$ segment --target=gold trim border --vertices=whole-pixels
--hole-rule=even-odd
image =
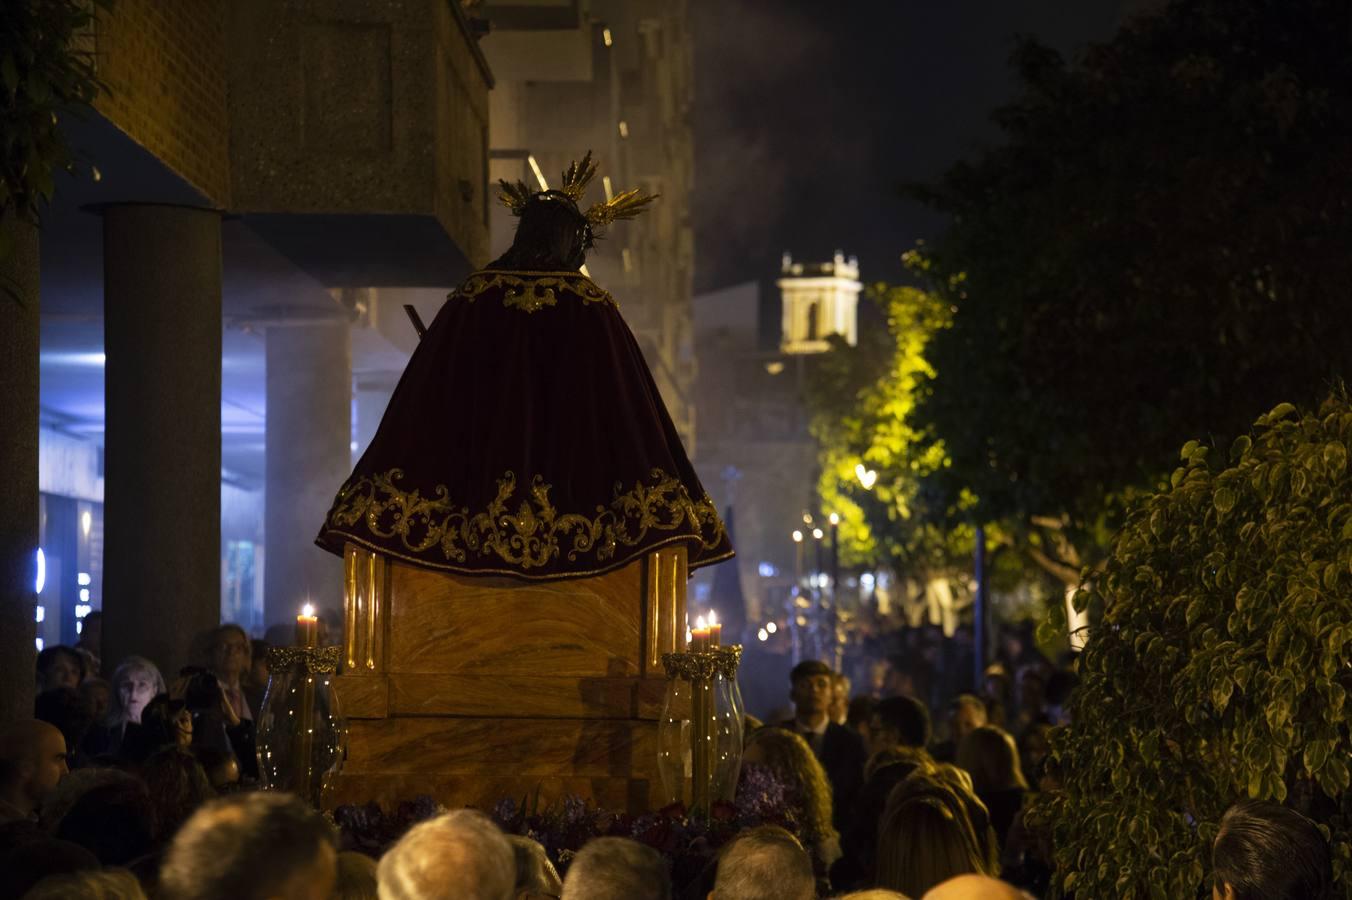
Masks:
[[[367,539],[336,527],[328,527],[322,540],[317,539],[316,544],[321,548],[342,557],[343,550],[335,550],[326,542],[335,536],[382,555],[423,568],[470,576],[505,576],[533,582],[563,581],[608,574],[641,559],[648,553],[675,543],[693,543],[702,547],[702,539],[693,535],[675,535],[646,546],[623,558],[598,569],[534,575],[526,574],[514,569],[469,568],[450,564],[433,563],[417,557],[390,550]],[[687,572],[733,558],[736,551],[730,550],[715,557],[707,557],[696,562],[687,561]]]

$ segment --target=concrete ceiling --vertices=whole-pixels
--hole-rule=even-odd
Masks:
[[[66,125],[72,145],[83,159],[97,166],[100,177],[95,182],[86,163],[80,175],[60,178],[56,199],[43,214],[41,288],[41,420],[43,425],[102,444],[104,427],[102,248],[101,219],[90,205],[130,201],[203,205],[204,197],[103,118],[93,115]],[[250,488],[263,486],[266,398],[265,327],[269,318],[335,314],[341,310],[331,293],[266,242],[241,219],[227,217],[222,225],[224,335],[222,361],[222,461],[224,477]],[[409,344],[391,340],[374,328],[352,328],[353,375],[360,385],[391,385],[407,363]],[[396,299],[414,303],[425,321],[431,322],[445,291],[421,289]]]

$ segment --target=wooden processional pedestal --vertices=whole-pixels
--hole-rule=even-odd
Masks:
[[[334,789],[334,803],[378,802],[386,806],[427,793],[448,807],[474,806],[485,810],[504,797],[519,799],[538,790],[542,803],[570,794],[591,798],[604,807],[638,812],[663,805],[657,767],[657,730],[667,682],[661,655],[684,647],[687,565],[684,545],[660,549],[622,569],[595,577],[540,583],[502,577],[470,577],[415,567],[348,544],[346,550],[344,673],[337,679],[338,695],[350,729],[348,758]]]

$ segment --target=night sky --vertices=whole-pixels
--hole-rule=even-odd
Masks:
[[[859,257],[864,281],[900,277],[899,253],[943,227],[940,217],[898,195],[900,183],[932,179],[952,163],[999,138],[989,113],[1012,95],[1013,81],[1007,63],[1015,34],[1031,34],[1070,55],[1087,43],[1106,39],[1128,13],[1146,4],[1140,0],[884,0],[828,4],[815,0],[704,0],[691,4],[695,26],[696,291],[775,276],[784,249],[799,259],[828,259],[836,247]]]

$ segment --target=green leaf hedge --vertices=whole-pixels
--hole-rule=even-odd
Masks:
[[[1347,694],[1352,687],[1352,478],[1347,465],[1352,436],[1352,401],[1340,386],[1315,414],[1282,404],[1256,421],[1253,431],[1224,450],[1189,441],[1167,486],[1138,502],[1116,540],[1110,563],[1074,597],[1095,623],[1079,664],[1081,684],[1072,702],[1072,725],[1053,734],[1053,754],[1064,788],[1043,794],[1030,810],[1030,821],[1048,828],[1055,848],[1058,896],[1188,900],[1210,884],[1210,850],[1222,812],[1242,796],[1285,802],[1312,817],[1327,834],[1334,849],[1336,881],[1352,900],[1352,806]],[[1054,609],[1047,627],[1063,626],[1065,611]]]

